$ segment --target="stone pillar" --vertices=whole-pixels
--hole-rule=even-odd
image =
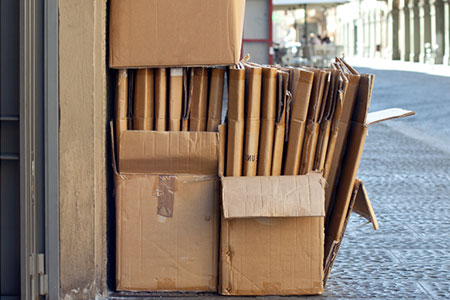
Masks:
[[[392,43],[392,59],[395,60],[399,60],[400,58],[399,41],[399,15],[398,2],[399,1],[395,0],[392,2],[391,19],[392,17],[391,39],[390,43]]]
[[[420,12],[418,2],[418,0],[410,0],[409,4],[410,12],[410,61],[419,62],[420,50],[421,50],[420,29]]]
[[[370,27],[371,29],[370,38],[371,36],[370,45],[370,49],[371,49],[370,53],[370,57],[372,57],[372,58],[376,56],[376,9],[373,9],[370,14],[371,18],[371,23]]]
[[[444,56],[443,61],[444,59],[444,64],[450,65],[450,0],[446,0],[445,2],[444,0]]]
[[[420,42],[421,40],[419,60],[422,64],[428,61],[427,54],[427,50],[430,50],[425,46],[431,46],[431,26],[430,9],[430,5],[428,0],[420,0],[419,4],[420,14]]]
[[[400,41],[401,55],[401,59],[405,61],[409,61],[410,59],[410,19],[409,0],[401,0],[400,11],[400,32],[399,34],[401,38]]]
[[[431,0],[430,7],[431,29],[431,39],[433,47],[434,53],[433,57],[435,64],[442,64],[444,56],[445,50],[445,29],[444,16],[445,18],[444,9],[444,5],[443,0]]]

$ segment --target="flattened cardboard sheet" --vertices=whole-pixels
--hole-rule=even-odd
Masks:
[[[116,117],[115,115],[116,133],[116,141],[119,141],[120,133],[128,129],[127,111],[128,105],[128,77],[127,70],[122,69],[118,71],[117,76],[116,98],[115,105],[116,105],[115,109]]]
[[[223,98],[224,80],[225,68],[213,68],[211,71],[209,93],[208,117],[207,122],[207,131],[213,131],[217,132],[219,126],[221,122],[222,110]]]
[[[294,69],[291,78],[293,82],[292,97],[293,98],[292,103],[291,115],[289,129],[286,156],[286,160],[284,170],[284,175],[297,175],[299,172],[300,163],[306,119],[309,105],[314,75],[314,73],[310,71],[299,69]]]
[[[285,141],[286,121],[286,117],[287,111],[291,98],[291,94],[287,89],[289,81],[289,73],[282,71],[278,71],[278,88],[277,111],[273,148],[272,168],[271,175],[273,176],[277,176],[281,175],[283,158],[284,147]]]
[[[153,119],[154,111],[154,84],[153,69],[140,69],[136,71],[134,94],[134,116],[133,120],[134,124],[133,129],[138,130],[152,130],[153,126],[154,118]]]
[[[194,68],[192,75],[193,75],[190,79],[192,88],[190,104],[191,106],[190,110],[189,129],[191,131],[206,131],[206,126],[208,98],[208,70],[205,68]]]
[[[167,113],[167,87],[168,89],[167,80],[167,70],[164,68],[154,69],[155,75],[155,130],[160,131],[166,131]]]
[[[262,95],[261,120],[260,138],[259,145],[258,163],[257,176],[267,176],[271,175],[273,150],[273,145],[275,126],[277,90],[277,68],[272,68],[264,67],[263,70]]]
[[[183,98],[183,68],[170,68],[169,87],[169,131],[180,131],[181,127],[182,102]]]
[[[246,109],[245,126],[243,174],[245,176],[256,176],[257,172],[257,163],[259,145],[260,123],[261,92],[262,78],[262,68],[246,65],[245,67],[246,77],[245,81],[246,89]]]
[[[242,166],[244,143],[244,116],[245,82],[245,70],[243,69],[231,68],[229,74],[229,88],[228,111],[228,124],[227,133],[228,137],[227,142],[227,159],[226,176],[242,176]]]
[[[415,112],[398,108],[392,108],[390,109],[389,109],[368,113],[366,121],[368,125],[370,125],[381,122],[393,119],[396,119],[405,117],[415,115]]]

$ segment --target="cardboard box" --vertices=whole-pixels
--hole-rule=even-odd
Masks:
[[[323,290],[324,200],[324,188],[325,182],[321,175],[313,173],[307,175],[297,176],[222,177],[222,186],[223,215],[221,223],[220,276],[219,292],[224,295],[304,295],[321,294]]]
[[[218,162],[218,133],[208,132],[187,132],[123,131],[120,137],[118,162],[120,168],[115,175],[116,215],[117,244],[116,249],[116,283],[118,291],[217,291],[219,215],[219,181],[217,176]]]
[[[241,44],[242,39],[245,4],[245,0],[110,0],[109,53],[109,64],[111,68],[121,68],[167,66],[184,66],[225,65],[237,64],[240,58]]]

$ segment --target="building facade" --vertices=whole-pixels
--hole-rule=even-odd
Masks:
[[[371,58],[380,58],[425,63],[450,65],[450,0],[352,0],[348,3],[337,7],[335,13],[337,21],[336,36],[336,43],[344,46],[344,51],[347,56],[355,56]]]

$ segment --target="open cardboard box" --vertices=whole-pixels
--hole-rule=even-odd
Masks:
[[[211,132],[184,132],[140,131],[130,130],[122,132],[117,143],[118,153],[117,159],[118,168],[114,157],[116,208],[116,288],[120,291],[217,291],[217,275],[219,220],[219,182],[217,174],[218,164],[218,134]]]
[[[362,183],[356,177],[367,131],[368,125],[391,119],[412,115],[414,112],[398,109],[389,109],[369,114],[362,122],[352,122],[343,163],[341,179],[338,186],[338,195],[332,215],[326,237],[332,245],[324,244],[324,229],[325,201],[324,190],[326,183],[320,174],[311,173],[306,175],[290,176],[222,177],[222,206],[219,293],[226,295],[305,295],[322,293],[340,246],[350,214],[353,210],[372,222],[375,230],[378,226],[369,198]],[[221,138],[220,153],[220,174],[223,174],[226,148],[224,144],[225,126],[219,128]]]

